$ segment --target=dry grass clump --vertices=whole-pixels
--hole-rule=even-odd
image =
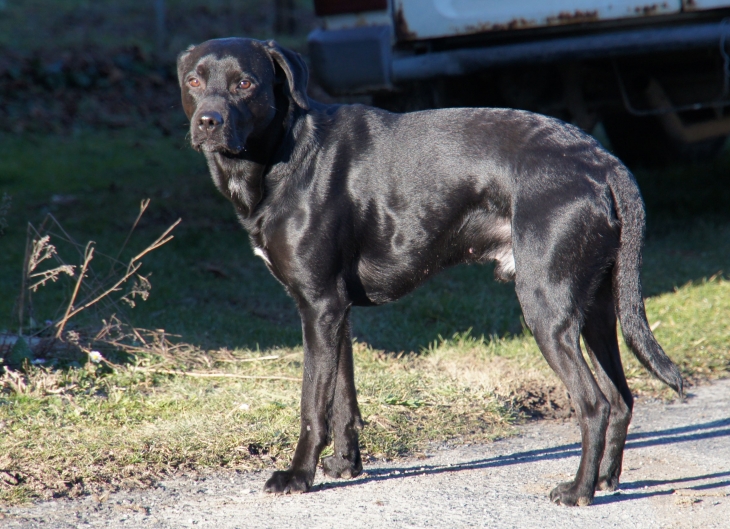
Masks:
[[[188,346],[187,357],[192,360],[186,370],[179,356],[169,357],[169,351],[152,350],[126,365],[90,361],[82,367],[62,371],[29,365],[24,372],[8,371],[0,380],[6,405],[2,409],[2,432],[0,440],[0,496],[6,503],[132,486],[146,486],[165,475],[216,468],[247,470],[287,465],[297,438],[302,349],[284,349],[255,354],[250,351],[200,351]],[[421,355],[404,355],[399,358],[356,343],[357,376],[362,409],[367,426],[363,434],[364,458],[389,458],[426,449],[430,443],[451,440],[484,441],[506,433],[517,416],[509,404],[484,387],[474,388],[468,381],[456,379]]]
[[[559,418],[571,416],[571,406],[567,392],[558,377],[547,365],[529,332],[515,338],[503,338],[493,337],[487,341],[484,337],[473,338],[468,331],[462,334],[456,334],[449,340],[441,340],[430,348],[429,360],[455,378],[463,380],[474,387],[487,388],[500,398],[511,404],[511,406],[530,417],[543,418]]]

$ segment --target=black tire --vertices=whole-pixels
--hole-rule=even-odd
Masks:
[[[720,153],[724,146],[726,140],[725,136],[718,137],[691,143],[683,142],[669,136],[658,119],[653,116],[636,116],[623,112],[607,114],[602,121],[614,153],[626,164],[633,167],[638,166],[650,168],[662,167],[672,163],[694,163],[713,159]]]

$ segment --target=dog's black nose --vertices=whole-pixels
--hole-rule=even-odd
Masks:
[[[200,115],[199,120],[198,126],[200,130],[210,133],[223,124],[223,118],[220,113],[213,111],[207,111]]]

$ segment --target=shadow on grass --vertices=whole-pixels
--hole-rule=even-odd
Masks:
[[[730,277],[730,185],[730,149],[726,148],[720,157],[711,161],[689,165],[678,165],[658,170],[636,170],[635,175],[645,201],[647,210],[647,237],[644,255],[643,284],[645,296],[654,296],[674,289],[691,281],[697,281],[722,272],[726,277]]]
[[[580,443],[572,443],[558,446],[512,453],[450,465],[419,465],[415,467],[397,466],[365,470],[368,474],[354,481],[325,483],[315,486],[312,490],[321,490],[360,485],[364,483],[390,480],[416,476],[475,470],[526,464],[541,461],[557,460],[569,458],[579,458],[581,451]],[[730,418],[658,431],[629,434],[626,450],[696,441],[722,437],[730,437]],[[730,477],[730,470],[694,476],[680,476],[676,478],[661,480],[643,480],[621,483],[619,493],[595,496],[594,504],[603,504],[674,493],[674,488],[644,491],[644,487],[659,487],[726,478]],[[681,488],[694,491],[700,491],[724,487],[730,484],[728,480],[700,484]],[[643,492],[630,492],[638,489]]]

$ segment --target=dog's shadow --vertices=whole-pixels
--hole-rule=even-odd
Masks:
[[[397,466],[373,468],[367,469],[363,476],[351,481],[326,482],[313,486],[312,491],[326,490],[360,485],[366,483],[426,475],[493,468],[549,460],[555,460],[580,456],[581,448],[579,442],[559,446],[513,453],[448,465]],[[730,468],[728,470],[705,475],[687,476],[661,480],[642,480],[630,482],[622,482],[618,493],[595,496],[594,504],[605,504],[654,496],[669,495],[675,493],[675,485],[712,480],[716,481],[681,488],[686,490],[690,493],[730,486],[730,479],[721,480],[721,478],[730,478]],[[699,424],[648,432],[630,433],[627,439],[626,450],[654,446],[658,446],[730,436],[730,417]],[[661,490],[645,490],[669,485]]]

